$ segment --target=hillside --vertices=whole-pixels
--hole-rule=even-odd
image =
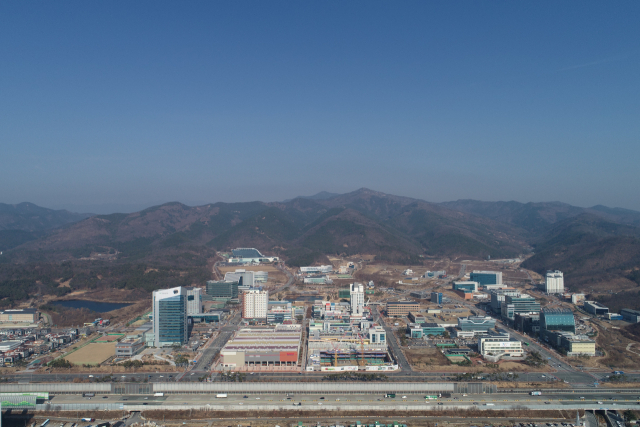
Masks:
[[[640,285],[640,281],[635,272],[640,266],[640,229],[611,222],[591,214],[583,214],[576,217],[561,221],[545,233],[535,245],[536,254],[523,263],[523,267],[542,273],[549,269],[558,269],[564,272],[566,286],[575,291],[582,291],[595,294],[632,289]]]
[[[40,232],[58,228],[67,224],[74,223],[91,216],[93,214],[81,214],[69,212],[65,210],[54,210],[41,207],[31,203],[23,203],[12,205],[0,203],[0,230],[16,230],[28,232]]]
[[[375,255],[377,260],[391,263],[420,264],[423,257],[452,257],[491,258],[514,257],[535,247],[536,254],[525,263],[527,267],[543,273],[547,268],[564,270],[570,289],[588,289],[592,283],[603,289],[613,287],[632,290],[636,285],[634,271],[640,264],[639,237],[638,228],[622,224],[622,217],[628,222],[634,219],[633,211],[620,211],[602,207],[594,214],[579,208],[559,203],[520,204],[516,202],[490,202],[462,201],[440,204],[363,189],[345,194],[323,194],[280,202],[217,203],[193,207],[173,202],[129,214],[98,215],[49,231],[0,231],[9,246],[31,239],[8,251],[0,258],[0,297],[5,305],[35,293],[63,295],[79,288],[115,288],[151,290],[178,284],[200,283],[211,277],[211,267],[218,251],[227,251],[235,247],[258,247],[263,253],[282,257],[292,266],[327,262],[327,256],[360,254]],[[610,221],[605,215],[617,218],[618,222]]]
[[[575,217],[586,213],[598,216],[610,221],[633,226],[640,226],[640,213],[632,210],[617,208],[610,208],[600,205],[589,208],[582,208],[558,202],[524,203],[512,201],[485,202],[467,199],[441,203],[439,204],[450,209],[488,218],[520,228],[535,236],[545,232],[549,227],[563,220]]]

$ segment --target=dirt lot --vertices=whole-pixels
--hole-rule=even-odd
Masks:
[[[622,326],[616,326],[603,321],[594,319],[589,324],[599,331],[596,340],[596,346],[605,352],[605,356],[601,357],[573,357],[566,359],[574,366],[583,366],[595,368],[612,369],[640,369],[640,343],[631,339],[634,335],[627,332],[628,323],[614,322]]]
[[[111,357],[115,355],[115,350],[116,342],[111,342],[109,343],[91,343],[82,348],[64,356],[65,359],[74,364],[99,364]]]
[[[459,366],[450,362],[439,349],[427,348],[413,348],[409,349],[402,349],[408,361],[416,371],[423,372],[482,372],[486,373],[497,372],[529,372],[531,367],[523,363],[512,361],[500,361],[497,368],[488,366],[484,363],[478,363],[479,359],[472,359],[474,364],[471,366]],[[536,368],[536,371],[545,372],[552,372],[551,368],[547,366],[540,368]]]
[[[406,424],[411,427],[456,427],[475,425],[512,425],[517,422],[525,422],[570,421],[575,420],[576,413],[572,411],[549,410],[545,411],[534,411],[515,408],[509,411],[481,410],[463,410],[415,411],[408,413],[404,411],[293,411],[255,412],[189,411],[143,411],[144,419],[156,421],[160,425],[169,427],[180,426],[188,421],[190,426],[226,426],[230,425],[258,427],[272,427],[276,425],[287,427],[298,426],[299,420],[304,426],[329,425],[341,424],[345,425],[354,424],[354,420],[361,420],[371,425],[376,421],[388,423],[396,421]],[[59,411],[55,412],[38,412],[37,415],[30,414],[29,423],[34,422],[39,426],[46,418],[57,417],[65,417],[69,420],[77,420],[77,413],[73,411]],[[99,420],[117,420],[122,418],[122,411],[84,411],[83,416],[95,418]],[[24,422],[21,418],[19,422],[7,425],[23,426]],[[584,417],[584,412],[580,411],[579,415]]]

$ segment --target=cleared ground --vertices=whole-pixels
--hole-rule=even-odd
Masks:
[[[114,356],[116,343],[114,341],[110,343],[92,343],[82,348],[64,356],[65,359],[74,364],[98,364],[102,363],[110,357]]]

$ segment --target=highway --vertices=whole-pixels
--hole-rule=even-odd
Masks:
[[[434,400],[425,400],[424,394],[397,394],[395,398],[385,398],[383,394],[343,394],[337,391],[332,394],[261,394],[227,394],[227,398],[217,398],[215,394],[170,394],[160,397],[149,395],[114,395],[96,396],[90,399],[77,395],[55,395],[49,402],[53,405],[60,404],[119,403],[129,405],[143,405],[147,406],[168,405],[207,406],[237,405],[239,410],[248,405],[308,406],[312,405],[317,406],[330,405],[336,407],[358,405],[373,405],[391,409],[399,405],[425,408],[441,406],[447,408],[464,408],[477,407],[481,409],[508,409],[514,406],[524,406],[535,409],[546,409],[553,405],[561,405],[569,408],[616,409],[629,408],[640,409],[639,393],[593,393],[582,395],[578,393],[564,393],[546,394],[542,396],[532,396],[520,393],[479,394],[471,395],[454,394],[449,398],[441,398]]]

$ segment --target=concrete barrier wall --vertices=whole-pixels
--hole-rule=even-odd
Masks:
[[[153,392],[180,393],[272,393],[277,394],[290,393],[394,393],[455,392],[455,383],[353,383],[332,382],[316,383],[284,383],[275,382],[271,383],[153,383]]]
[[[561,405],[557,404],[528,406],[529,405],[497,404],[493,406],[477,405],[437,405],[432,403],[423,405],[406,405],[402,404],[392,405],[387,404],[383,405],[319,405],[309,404],[300,406],[286,405],[241,405],[235,404],[223,405],[160,405],[104,404],[99,403],[95,404],[42,404],[36,405],[36,410],[57,411],[87,411],[110,410],[139,411],[170,410],[183,410],[187,409],[207,411],[285,411],[289,410],[298,411],[335,411],[339,412],[350,411],[377,411],[382,410],[389,411],[393,410],[398,411],[439,411],[456,409],[461,410],[469,409],[488,410],[512,410],[516,408],[528,408],[534,410],[576,410],[580,409],[591,410],[600,409],[588,404],[571,404]],[[621,409],[636,408],[634,404],[620,404],[615,407]]]

